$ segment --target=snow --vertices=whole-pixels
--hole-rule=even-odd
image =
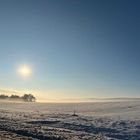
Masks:
[[[109,101],[89,103],[29,103],[17,102],[19,103],[13,102],[0,102],[0,137],[4,139],[11,136],[11,139],[16,136],[16,139],[28,139],[30,136],[30,139],[42,139],[46,140],[52,139],[57,140],[61,139],[74,140],[91,140],[95,139],[100,140],[110,140],[108,139],[117,140],[136,140],[140,139],[140,104],[139,100],[133,100],[125,100]],[[75,116],[73,115],[74,111],[77,112]]]

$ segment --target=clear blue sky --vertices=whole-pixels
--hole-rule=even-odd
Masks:
[[[57,98],[61,97],[68,98],[82,97],[86,98],[95,97],[139,97],[140,87],[140,8],[140,4],[139,0],[1,0],[0,3],[0,84],[1,88],[18,90],[29,89],[36,91],[43,97],[48,98]],[[16,72],[16,67],[24,63],[30,65],[33,67],[33,75],[27,80],[22,79]]]

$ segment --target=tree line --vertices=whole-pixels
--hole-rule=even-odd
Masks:
[[[13,95],[10,96],[2,94],[0,95],[0,99],[4,99],[15,100],[20,100],[28,102],[35,102],[36,100],[36,98],[31,94],[24,94],[23,96]]]

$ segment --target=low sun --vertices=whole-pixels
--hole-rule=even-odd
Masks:
[[[24,77],[28,77],[32,74],[32,70],[30,66],[25,64],[20,66],[19,66],[17,71],[18,71],[19,74]]]

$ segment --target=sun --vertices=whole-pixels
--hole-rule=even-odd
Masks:
[[[28,77],[32,74],[32,70],[30,66],[26,64],[22,64],[24,65],[19,66],[17,70],[18,73],[23,77]]]

